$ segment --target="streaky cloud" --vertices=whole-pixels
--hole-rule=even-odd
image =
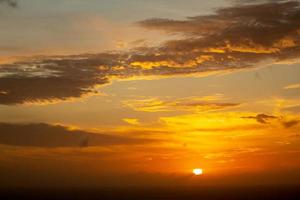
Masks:
[[[295,126],[299,124],[300,122],[300,120],[291,120],[289,121],[283,121],[282,123],[285,128],[290,128]]]
[[[127,100],[123,101],[123,104],[128,107],[132,108],[134,110],[144,112],[166,112],[179,111],[202,112],[220,110],[228,108],[236,107],[240,105],[239,103],[223,102],[218,101],[209,99],[209,97],[190,97],[174,99],[170,100],[171,99],[162,99],[154,97],[154,98],[143,99]]]
[[[26,124],[18,124],[0,123],[0,144],[5,145],[28,147],[55,148],[67,148],[78,147],[82,148],[92,146],[100,146],[123,145],[133,145],[150,143],[155,141],[151,139],[145,139],[133,138],[122,136],[99,133],[95,133],[87,131],[81,130],[73,130],[65,126],[58,125],[54,125],[42,123]]]
[[[255,116],[251,116],[243,117],[241,118],[250,119],[254,119],[258,122],[263,124],[267,124],[268,122],[268,120],[273,119],[278,119],[278,117],[270,115],[262,114],[258,114]]]

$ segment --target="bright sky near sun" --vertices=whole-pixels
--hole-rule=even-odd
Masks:
[[[166,185],[170,182],[181,184],[200,184],[188,176],[205,174],[202,178],[216,177],[233,176],[241,174],[253,174],[270,182],[274,181],[273,173],[286,174],[282,182],[297,179],[292,175],[300,169],[300,75],[299,61],[300,29],[300,5],[298,1],[186,0],[52,0],[4,0],[0,2],[0,163],[0,179],[5,180],[4,184],[21,187],[29,172],[34,174],[28,185],[42,182],[46,185],[55,185],[58,179],[61,185],[78,185],[157,184]],[[14,171],[18,176],[11,179],[9,171]],[[71,183],[66,180],[70,177],[77,181]],[[176,177],[186,177],[180,180]]]

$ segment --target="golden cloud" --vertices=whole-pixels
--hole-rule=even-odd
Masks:
[[[215,101],[221,97],[217,95],[215,96],[193,97],[182,98],[176,99],[161,99],[156,97],[152,98],[135,100],[129,100],[123,101],[124,105],[133,109],[133,110],[145,112],[164,112],[179,111],[200,112],[211,111],[229,108],[241,105],[237,103],[227,103]]]

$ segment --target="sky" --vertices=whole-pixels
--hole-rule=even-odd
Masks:
[[[212,0],[208,1],[190,0],[50,0],[0,0],[0,187],[66,187],[180,185],[200,186],[204,185],[299,184],[300,176],[300,67],[300,2],[293,0]],[[193,169],[203,169],[202,176],[194,176]]]

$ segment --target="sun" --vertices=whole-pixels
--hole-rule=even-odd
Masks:
[[[203,174],[203,170],[199,168],[195,168],[194,170],[193,168],[193,174],[197,176],[202,175]]]

